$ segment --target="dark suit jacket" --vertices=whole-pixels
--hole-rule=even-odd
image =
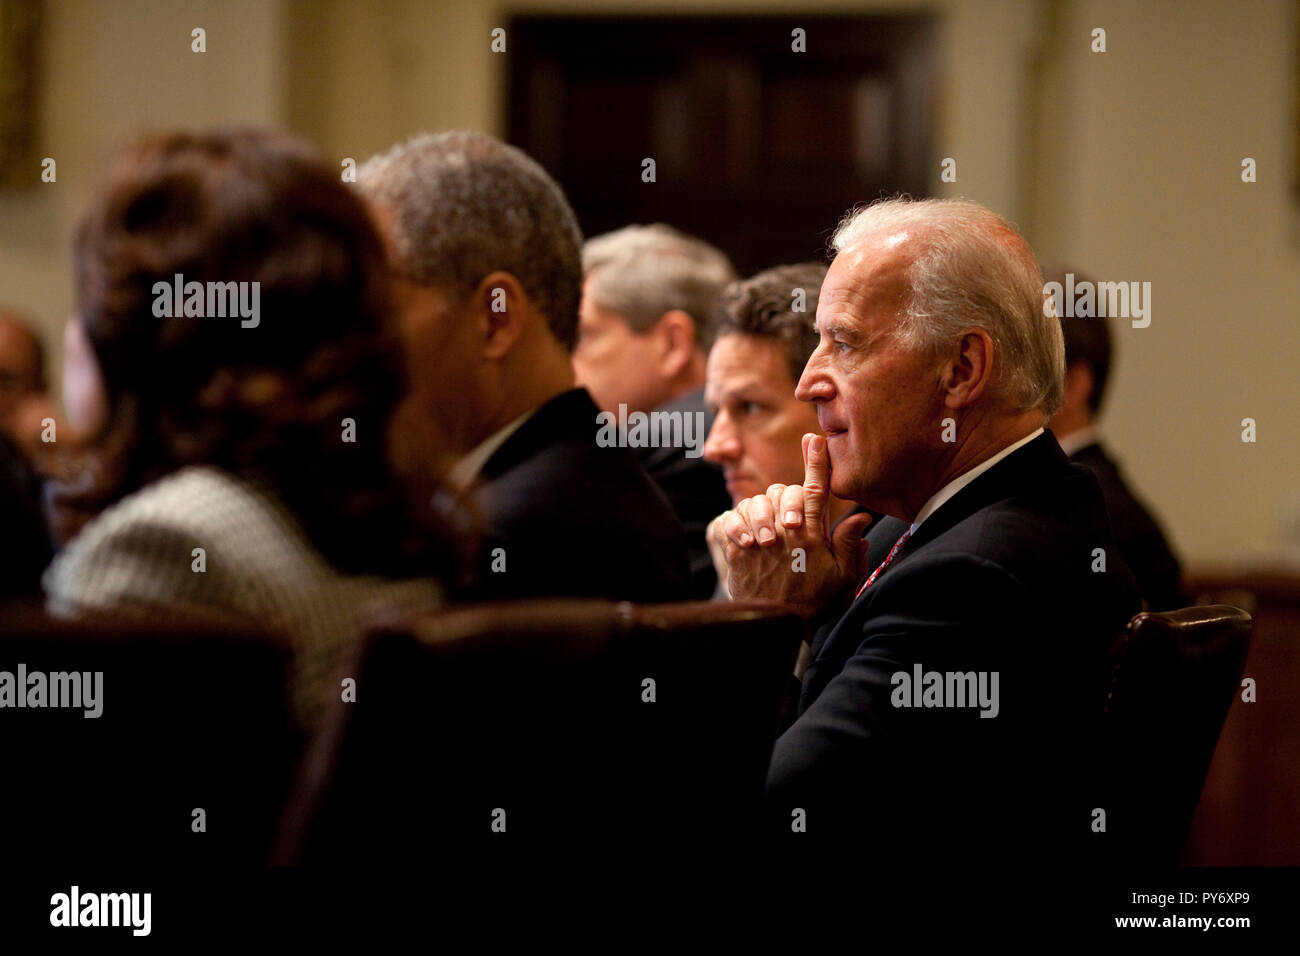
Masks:
[[[636,448],[641,464],[664,493],[683,526],[690,565],[690,598],[705,600],[713,596],[718,583],[716,573],[706,542],[707,528],[712,519],[732,507],[720,466],[699,457],[687,457],[685,448],[663,447]],[[658,407],[655,411],[694,416],[700,414],[703,425],[696,451],[700,451],[714,419],[705,405],[702,388]]]
[[[1097,477],[1111,522],[1117,546],[1135,578],[1142,596],[1152,610],[1161,611],[1184,607],[1189,603],[1181,589],[1181,572],[1178,560],[1171,549],[1159,524],[1129,488],[1116,463],[1110,458],[1101,444],[1092,443],[1076,451],[1070,460],[1088,467]]]
[[[1046,432],[971,482],[925,521],[875,582],[856,601],[849,594],[815,633],[794,722],[777,740],[768,778],[769,808],[786,831],[796,807],[807,813],[807,832],[843,836],[857,832],[882,853],[915,854],[925,846],[947,855],[978,847],[1000,855],[1058,844],[1047,837],[1086,839],[1095,795],[1078,777],[1090,771],[1080,751],[1105,698],[1106,651],[1139,605],[1135,584],[1113,548],[1099,487],[1087,469],[1071,465],[1051,434]],[[927,673],[984,675],[992,698],[992,673],[998,673],[997,717],[979,717],[980,707],[898,706],[917,702],[894,674],[914,675]],[[866,570],[877,568],[909,523],[884,517],[869,530]],[[1107,551],[1106,572],[1094,572],[1096,548]]]
[[[484,467],[475,498],[487,525],[486,541],[473,583],[456,597],[467,600],[496,600],[548,596],[590,597],[651,603],[681,600],[686,596],[687,562],[682,528],[666,500],[627,448],[596,445],[598,410],[585,389],[572,389],[545,403],[493,454]],[[493,551],[504,548],[505,571],[494,571]]]

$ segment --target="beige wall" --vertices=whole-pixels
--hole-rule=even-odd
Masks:
[[[33,171],[33,187],[26,192],[0,194],[0,302],[22,310],[41,323],[55,363],[51,371],[57,377],[59,331],[72,306],[68,249],[75,217],[113,148],[137,132],[208,122],[277,122],[282,117],[284,95],[283,18],[280,0],[188,0],[183,4],[170,0],[49,0],[45,3],[40,155],[56,160],[57,182],[41,183],[39,169]],[[206,29],[207,53],[191,52],[191,32],[196,26]]]
[[[1152,281],[1152,322],[1147,329],[1117,326],[1118,367],[1105,422],[1114,444],[1170,526],[1182,550],[1196,562],[1214,562],[1276,546],[1289,534],[1293,548],[1300,546],[1300,426],[1297,421],[1300,348],[1300,236],[1293,138],[1297,79],[1295,6],[1282,0],[1146,2],[1101,1],[1061,5],[1060,30],[1054,33],[1056,111],[1050,125],[1059,142],[1045,154],[1034,201],[1040,257],[1080,265],[1105,278]],[[1092,54],[1088,42],[1092,27],[1107,28],[1108,53]],[[1255,158],[1259,182],[1241,182],[1242,157]],[[1241,442],[1242,418],[1257,420],[1258,443]]]
[[[460,127],[502,134],[506,57],[489,51],[489,31],[506,23],[506,12],[778,12],[932,8],[944,13],[938,139],[932,177],[937,192],[977,198],[1020,224],[1045,260],[1076,264],[1104,278],[1153,282],[1152,326],[1119,330],[1119,363],[1106,423],[1115,446],[1193,563],[1218,562],[1279,546],[1285,522],[1300,539],[1300,446],[1295,423],[1300,259],[1291,138],[1296,80],[1294,5],[1283,0],[1077,0],[953,0],[947,3],[798,2],[794,0],[602,0],[598,3],[534,0],[511,5],[475,0],[247,0],[48,0],[45,57],[43,154],[58,160],[59,182],[0,197],[0,299],[35,314],[53,342],[72,304],[66,251],[71,223],[108,149],[137,129],[234,120],[279,123],[316,140],[332,160],[360,159],[418,130]],[[1098,25],[1107,29],[1108,53],[1089,52],[1089,32]],[[938,183],[939,159],[957,159],[958,183]],[[1240,183],[1240,159],[1258,160],[1260,182]],[[190,53],[190,29],[208,29],[208,53]],[[1258,444],[1239,441],[1244,416],[1258,420]]]

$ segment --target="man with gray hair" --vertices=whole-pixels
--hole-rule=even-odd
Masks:
[[[466,598],[495,599],[557,595],[654,602],[682,599],[687,579],[681,528],[664,498],[627,448],[597,445],[598,410],[585,390],[575,387],[570,355],[576,338],[581,281],[581,233],[561,189],[539,165],[521,151],[480,133],[451,132],[417,137],[369,160],[358,172],[358,186],[371,203],[390,250],[394,297],[411,383],[405,418],[395,430],[398,459],[433,470],[438,454],[452,463],[441,477],[453,492],[470,495],[486,523],[486,540]],[[414,449],[407,447],[416,433],[433,437]]]
[[[795,394],[815,406],[824,436],[804,435],[804,483],[772,486],[719,517],[709,529],[725,552],[735,598],[773,598],[793,605],[815,622],[791,723],[776,742],[768,779],[769,798],[787,828],[793,818],[810,832],[868,831],[879,859],[927,851],[971,859],[1074,848],[1097,834],[1092,808],[1104,805],[1099,782],[1084,773],[1084,731],[1104,702],[1106,652],[1140,603],[1131,577],[1115,550],[1099,488],[1089,472],[1071,464],[1044,425],[1061,402],[1064,354],[1059,322],[1043,315],[1043,280],[1031,249],[1006,221],[973,202],[887,200],[848,215],[833,239],[835,254],[816,308],[819,343],[803,372]],[[871,516],[851,515],[830,532],[827,512],[829,492],[885,515],[864,535]]]
[[[683,424],[678,445],[655,442],[635,446],[642,464],[664,492],[685,528],[691,563],[691,595],[697,598],[709,598],[718,583],[704,536],[710,521],[730,504],[719,467],[700,456],[713,419],[704,402],[705,365],[716,311],[723,289],[736,277],[725,254],[707,243],[662,224],[632,225],[588,240],[583,249],[584,281],[578,340],[572,360],[578,383],[589,389],[598,405],[622,422],[639,413],[653,420]]]

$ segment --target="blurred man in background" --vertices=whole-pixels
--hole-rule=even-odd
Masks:
[[[707,524],[729,504],[719,469],[699,456],[711,423],[704,401],[705,366],[714,314],[722,289],[735,278],[728,258],[713,246],[661,224],[645,226],[633,225],[589,240],[583,248],[584,285],[580,313],[579,339],[572,359],[578,383],[587,387],[600,407],[613,415],[656,412],[694,417],[702,425],[690,435],[698,440],[694,447],[637,447],[642,464],[663,490],[685,528],[691,563],[691,595],[700,599],[710,596],[717,583],[705,539]]]
[[[53,406],[48,397],[44,348],[30,324],[17,314],[0,307],[0,431],[16,443],[28,458],[34,461],[42,450],[41,434],[44,420],[55,416]]]
[[[733,503],[765,492],[772,485],[798,485],[803,479],[802,435],[820,431],[815,406],[795,398],[795,387],[819,340],[812,321],[828,266],[814,262],[776,267],[727,287],[719,308],[715,340],[708,356],[706,402],[714,421],[703,449],[705,458],[722,466],[728,494]],[[831,498],[830,515],[832,525],[855,507],[852,502]],[[726,566],[712,541],[713,561],[720,571]],[[720,596],[726,596],[725,582],[720,582]]]
[[[1109,381],[1114,352],[1108,320],[1104,317],[1080,317],[1069,313],[1060,319],[1066,348],[1066,369],[1063,404],[1049,425],[1070,459],[1091,469],[1098,479],[1121,554],[1136,578],[1142,596],[1152,610],[1162,611],[1183,607],[1188,603],[1180,585],[1181,567],[1158,522],[1128,485],[1121,470],[1104,447],[1097,422]],[[1066,286],[1065,269],[1046,271],[1045,280]],[[1075,271],[1076,284],[1087,277]]]
[[[53,415],[46,393],[45,363],[42,345],[28,323],[14,313],[0,307],[0,528],[5,529],[0,547],[0,597],[31,595],[39,593],[39,579],[52,554],[40,506],[40,483],[32,467],[41,449],[42,420]]]

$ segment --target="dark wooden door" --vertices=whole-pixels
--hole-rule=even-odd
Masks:
[[[758,17],[517,17],[510,26],[509,138],[553,173],[569,195],[587,236],[631,223],[661,221],[711,240],[731,255],[742,274],[780,263],[823,257],[834,224],[853,205],[898,192],[924,196],[936,158],[931,155],[935,21],[929,16]],[[643,182],[643,160],[654,159],[656,181]],[[806,51],[795,52],[794,29],[805,30]]]

